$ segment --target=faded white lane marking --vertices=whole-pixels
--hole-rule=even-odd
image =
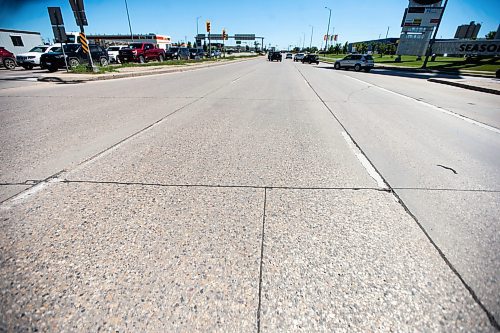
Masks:
[[[371,177],[376,181],[379,188],[384,189],[389,189],[389,186],[385,182],[381,176],[375,169],[374,167],[364,154],[360,151],[354,143],[351,138],[347,133],[343,131],[342,135],[344,139],[347,143],[350,148],[366,170]]]
[[[418,100],[412,97],[407,96],[393,91],[367,82],[347,75],[342,75],[367,85],[371,87],[375,87],[381,90],[415,102],[449,115],[465,121],[469,123],[491,131],[500,134],[500,129],[496,128],[474,120],[453,112],[447,110],[426,102]]]

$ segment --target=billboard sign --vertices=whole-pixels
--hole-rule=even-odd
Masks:
[[[443,11],[443,7],[410,7],[406,9],[405,14],[403,20],[402,27],[434,27],[439,24],[441,15]]]
[[[451,40],[453,41],[438,41],[434,44],[432,49],[433,53],[438,54],[463,55],[486,56],[500,56],[500,40],[475,40],[457,41]]]

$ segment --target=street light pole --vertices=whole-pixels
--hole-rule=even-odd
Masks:
[[[308,52],[311,52],[312,45],[312,41],[313,37],[314,28],[311,24],[310,27],[311,25],[311,30],[310,45],[309,49],[310,51]]]
[[[130,19],[128,8],[127,0],[125,0],[126,11],[127,13],[129,28],[132,42],[134,42],[133,34],[132,31]]]
[[[324,8],[329,10],[329,17],[327,30],[325,47],[325,51],[329,50],[328,49],[328,45],[329,33],[331,18],[332,9],[328,7],[326,7]]]
[[[305,33],[303,33],[303,36],[302,43],[303,41],[302,46],[302,50],[304,50],[305,44]]]
[[[197,32],[195,40],[196,40],[196,48],[198,48],[199,47],[198,42],[199,29],[198,26],[199,20],[201,17],[202,16],[198,16],[196,19],[196,32]]]

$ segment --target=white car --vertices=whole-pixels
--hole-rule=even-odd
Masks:
[[[60,44],[55,45],[43,45],[32,48],[29,52],[17,55],[16,57],[16,61],[18,65],[23,67],[28,70],[36,66],[40,66],[40,59],[42,54],[49,52],[57,48],[60,48]]]
[[[127,46],[123,45],[116,45],[114,46],[109,46],[107,49],[108,54],[109,58],[109,62],[112,63],[114,62],[117,63],[119,62],[118,55],[119,55],[119,51],[125,48],[127,48]]]
[[[297,53],[294,58],[293,60],[296,62],[301,61],[304,59],[305,55],[305,53]]]

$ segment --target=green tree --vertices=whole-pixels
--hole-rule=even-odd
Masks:
[[[396,53],[396,49],[397,50],[395,45],[393,44],[387,44],[387,46],[386,53],[392,55],[393,55]]]
[[[358,53],[363,53],[364,55],[368,49],[368,45],[365,43],[358,43],[356,44],[355,45],[357,54]]]
[[[380,43],[378,46],[378,52],[380,57],[381,57],[385,54],[387,53],[388,45],[384,43]]]
[[[496,34],[496,32],[495,31],[491,31],[489,32],[485,35],[486,39],[491,40],[492,38],[493,40]]]
[[[342,52],[343,54],[347,54],[348,52],[348,45],[349,45],[347,41],[346,41],[342,48]]]
[[[342,50],[342,45],[340,43],[336,43],[334,47],[333,48],[333,53],[334,53],[338,55]]]
[[[188,41],[187,47],[190,48],[192,47],[191,41]]]

